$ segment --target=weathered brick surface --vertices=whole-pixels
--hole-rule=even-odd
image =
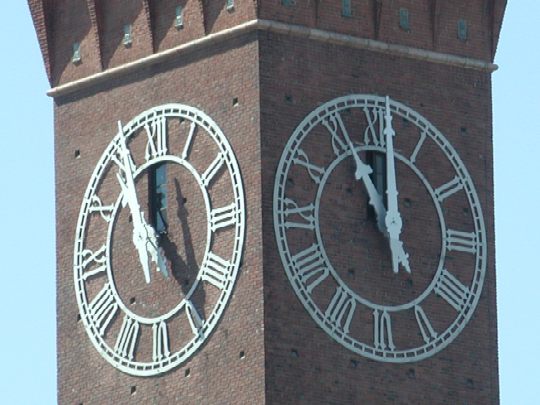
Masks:
[[[157,66],[139,68],[119,78],[105,80],[55,100],[55,133],[57,228],[58,387],[60,404],[127,403],[247,404],[352,403],[454,404],[459,403],[487,404],[498,403],[497,333],[495,296],[491,108],[491,81],[489,73],[328,44],[318,41],[260,31],[182,54]],[[447,137],[468,168],[480,199],[486,224],[488,247],[487,274],[480,302],[469,324],[449,347],[427,360],[406,365],[386,364],[359,357],[332,340],[309,316],[292,290],[277,251],[272,214],[272,200],[276,169],[287,139],[303,118],[317,106],[336,97],[354,93],[388,95],[421,113]],[[115,370],[96,352],[80,322],[73,283],[73,247],[77,218],[85,189],[98,159],[116,133],[118,119],[125,123],[149,107],[173,101],[196,106],[211,116],[226,134],[237,157],[243,175],[247,204],[247,228],[243,262],[231,299],[216,330],[193,358],[174,370],[158,378],[134,378]],[[286,7],[281,0],[235,0],[234,10],[226,10],[225,1],[48,1],[28,0],[52,85],[65,84],[258,18],[289,23],[398,44],[489,61],[493,60],[505,4],[504,0],[443,2],[432,1],[351,1],[352,16],[342,16],[341,2],[298,0]],[[360,214],[367,211],[364,190],[352,181],[350,185],[335,185],[331,196],[322,200],[328,211],[320,220],[332,260],[344,269],[366,258],[365,250],[376,251],[365,263],[384,269],[389,260],[379,234],[356,226]],[[411,198],[413,214],[405,219],[404,230],[413,238],[430,237],[431,243],[415,248],[421,253],[441,241],[430,217],[432,204],[419,196],[422,188],[413,177],[398,180],[412,185],[400,198]],[[359,269],[352,269],[350,285],[375,299],[402,300],[413,295],[405,277],[392,278],[383,271],[364,279]],[[424,156],[427,176],[435,185],[448,182],[439,154]],[[176,299],[165,284],[155,291],[138,297],[136,305],[153,304],[157,293],[165,309]],[[456,197],[446,209],[455,224],[469,224],[464,199]],[[116,263],[134,262],[131,235],[118,239]],[[134,277],[120,295],[127,298],[145,289],[142,281]],[[408,8],[411,28],[408,32],[399,27],[399,8]],[[133,23],[133,44],[126,48],[122,43],[122,27]],[[466,19],[469,29],[467,41],[457,39],[457,20]],[[184,5],[184,28],[174,28],[175,5]],[[81,42],[82,63],[75,65],[71,62],[73,42]],[[310,182],[296,179],[296,187],[309,193]],[[441,326],[450,315],[447,308],[440,305]],[[417,339],[417,331],[403,331],[402,339]],[[417,271],[418,289],[430,276]],[[119,221],[128,235],[130,230],[125,212]],[[200,160],[212,159],[212,150],[202,149]],[[202,244],[193,232],[195,258]],[[365,320],[365,332],[366,336],[373,332],[370,318]],[[197,216],[188,217],[189,228],[196,229]],[[360,209],[351,213],[349,196]],[[467,265],[467,259],[458,258],[456,267]],[[323,154],[324,141],[313,146]],[[403,143],[396,146],[405,150],[412,145]],[[171,242],[185,243],[185,235]]]

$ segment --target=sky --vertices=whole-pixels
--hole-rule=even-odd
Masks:
[[[3,91],[0,101],[0,184],[2,192],[0,196],[0,275],[0,361],[0,402],[7,404],[52,404],[56,403],[54,166],[53,147],[53,101],[45,94],[49,88],[39,47],[26,2],[22,0],[0,1],[0,87]],[[540,264],[540,135],[540,0],[509,0],[495,63],[501,67],[493,75],[497,287],[501,405],[538,405],[538,387],[540,380]]]

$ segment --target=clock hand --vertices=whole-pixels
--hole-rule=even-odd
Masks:
[[[132,215],[133,231],[133,242],[138,252],[146,283],[150,283],[149,253],[152,261],[158,265],[158,269],[168,278],[168,273],[165,262],[159,249],[156,234],[152,226],[149,225],[144,218],[144,214],[138,202],[134,181],[134,165],[126,145],[123,135],[119,141],[121,162],[114,155],[112,158],[122,171],[123,176],[118,172],[117,177],[122,189],[122,204],[124,208],[128,204]],[[118,121],[119,131],[122,131],[122,126]]]
[[[408,254],[404,253],[403,244],[399,238],[402,227],[402,219],[398,209],[398,202],[397,198],[398,194],[396,182],[395,169],[395,157],[393,145],[393,136],[396,134],[392,127],[392,117],[389,106],[389,96],[386,97],[385,120],[385,125],[384,132],[386,143],[387,201],[388,210],[386,214],[385,221],[386,229],[388,233],[392,255],[392,261],[394,274],[399,271],[399,264],[401,263],[406,271],[410,273],[410,268],[408,260]]]
[[[143,220],[136,198],[128,186],[129,182],[117,172],[117,178],[122,189],[122,206],[124,207],[128,205],[132,214],[133,234],[133,241],[138,253],[140,262],[142,266],[146,283],[150,283],[150,273],[148,263],[148,251],[146,248],[146,231],[144,227]]]

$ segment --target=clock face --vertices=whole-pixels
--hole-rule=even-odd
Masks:
[[[298,298],[316,323],[337,342],[354,352],[375,360],[389,362],[409,362],[424,359],[443,349],[457,337],[471,318],[480,296],[486,268],[486,233],[479,200],[471,178],[457,152],[439,130],[414,110],[390,98],[371,95],[349,95],[328,102],[311,112],[294,131],[284,150],[277,170],[274,191],[274,227],[280,256],[288,278]]]
[[[230,298],[240,264],[244,240],[245,225],[244,194],[241,176],[235,156],[224,134],[211,118],[198,109],[180,104],[168,104],[145,111],[125,125],[118,123],[118,131],[104,152],[93,173],[83,199],[76,230],[74,253],[74,280],[80,316],[89,337],[98,352],[115,367],[131,375],[146,376],[159,374],[181,364],[196,352],[215,328]]]

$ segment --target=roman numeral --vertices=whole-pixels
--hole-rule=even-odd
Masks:
[[[209,166],[202,176],[201,179],[204,186],[207,187],[211,182],[222,166],[224,162],[225,158],[222,152],[220,152]]]
[[[417,305],[414,308],[415,316],[421,332],[423,338],[426,344],[431,342],[433,339],[437,338],[438,335],[433,328],[430,322],[421,306]]]
[[[99,213],[106,222],[110,222],[112,218],[112,213],[114,209],[114,205],[104,205],[100,199],[97,195],[93,195],[90,199],[88,209],[90,213]]]
[[[459,312],[465,307],[470,293],[469,289],[464,285],[453,275],[444,268],[439,275],[434,288],[435,293],[446,301]]]
[[[444,184],[435,190],[434,191],[436,197],[439,202],[441,202],[448,197],[453,194],[462,189],[463,189],[463,185],[460,178],[456,175],[452,180]]]
[[[396,349],[393,341],[392,331],[391,320],[389,313],[385,310],[381,311],[376,308],[373,313],[374,319],[374,345],[376,349],[382,350],[386,350],[388,349],[392,351]]]
[[[448,229],[446,232],[446,249],[450,251],[458,251],[470,253],[475,254],[477,250],[477,235],[473,232],[465,232]]]
[[[139,330],[139,323],[126,315],[124,317],[122,325],[115,346],[114,351],[121,356],[131,361],[134,357],[134,352]]]
[[[197,126],[195,122],[191,122],[190,128],[187,139],[182,152],[181,157],[184,161],[187,157],[189,154],[190,150],[196,130]]]
[[[322,123],[327,129],[330,133],[332,137],[331,141],[334,153],[338,156],[348,151],[351,146],[351,142],[348,134],[340,114],[337,112],[335,112],[326,117],[322,121]]]
[[[237,219],[237,208],[234,202],[224,207],[213,209],[210,214],[210,227],[212,232],[218,229],[230,226],[235,224]]]
[[[146,123],[144,126],[148,139],[148,141],[145,152],[145,159],[147,160],[159,157],[165,155],[167,152],[167,124],[166,117],[160,116],[149,123],[151,124]]]
[[[99,334],[103,337],[111,321],[114,317],[118,309],[118,305],[115,299],[110,285],[107,282],[102,289],[90,304],[89,307],[89,313],[94,322]]]
[[[353,297],[352,298],[343,287],[338,286],[335,293],[325,312],[325,317],[334,325],[342,329],[345,333],[349,333],[350,324],[355,311],[356,303]]]
[[[193,333],[195,335],[202,337],[202,329],[204,322],[192,303],[187,298],[185,302],[186,306],[186,314],[188,318],[189,323]]]
[[[416,145],[410,157],[410,161],[414,164],[416,161],[416,159],[421,148],[426,138],[426,132],[424,131],[422,131],[420,135],[420,137],[419,141]]]
[[[314,210],[315,208],[313,203],[308,204],[307,206],[301,207],[293,200],[289,198],[285,198],[283,201],[284,208],[281,213],[286,217],[292,216],[296,216],[296,220],[287,220],[284,222],[284,226],[286,229],[295,228],[299,228],[311,230],[315,230],[315,217]]]
[[[201,271],[201,279],[207,281],[212,284],[219,289],[222,290],[224,289],[227,283],[229,274],[229,270],[231,266],[230,262],[213,253],[209,251],[207,255],[207,258]]]
[[[329,274],[329,270],[325,263],[323,256],[318,245],[315,243],[308,248],[298,253],[292,257],[293,264],[298,274],[298,277],[301,282],[306,285],[307,292],[311,293],[315,287],[321,283]]]
[[[106,269],[107,250],[105,244],[101,248],[94,252],[88,249],[83,250],[81,253],[81,259],[82,261],[81,266],[81,270],[85,270],[92,262],[98,265],[98,266],[92,270],[84,273],[82,279],[85,281],[90,277],[105,271]]]
[[[302,149],[298,149],[295,155],[292,160],[294,164],[298,164],[306,168],[310,176],[316,184],[320,184],[322,178],[326,170],[318,166],[311,163],[306,153]]]
[[[152,356],[154,363],[165,359],[170,356],[168,337],[168,332],[166,323],[163,321],[152,325],[153,337],[153,347]]]
[[[384,110],[381,108],[372,108],[364,107],[364,111],[367,121],[367,126],[364,132],[364,142],[367,146],[371,144],[376,146],[385,147],[384,122]]]

